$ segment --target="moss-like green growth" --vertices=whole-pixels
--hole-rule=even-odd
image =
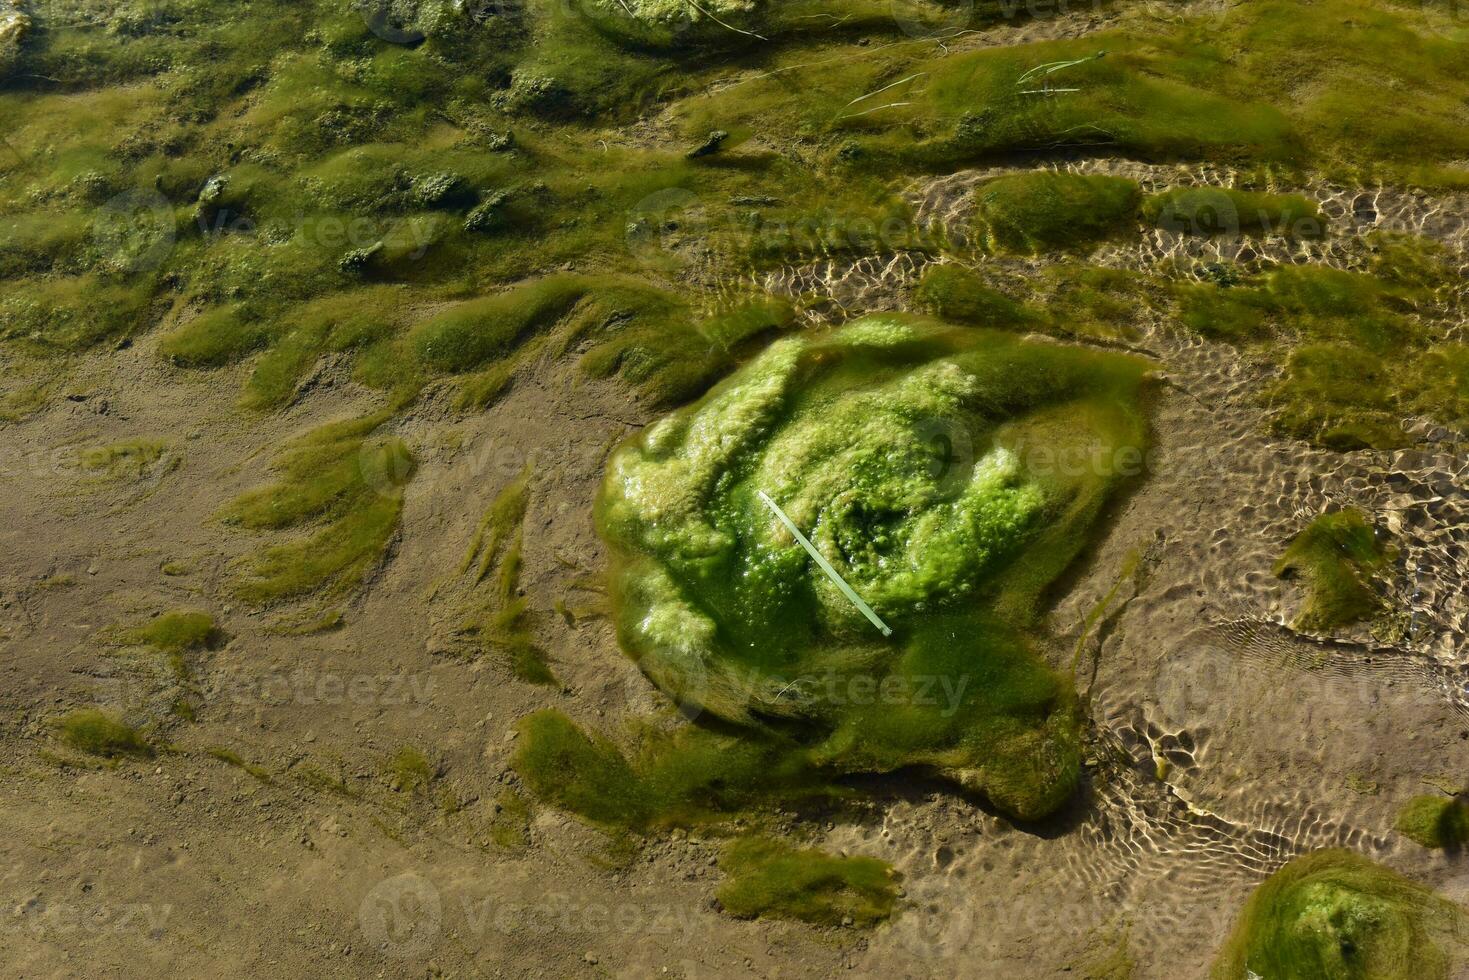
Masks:
[[[1270,330],[1270,318],[1273,308],[1267,294],[1254,289],[1190,283],[1177,285],[1176,289],[1180,306],[1179,314],[1181,322],[1191,330],[1207,337],[1241,343],[1266,337]]]
[[[1083,175],[1042,170],[1003,176],[986,183],[976,194],[975,226],[980,241],[992,250],[1032,254],[1049,251],[1079,251],[1134,227],[1142,191],[1134,180],[1100,175]]]
[[[125,642],[148,645],[169,653],[180,653],[208,646],[218,640],[219,634],[212,617],[206,613],[194,611],[173,611],[159,616],[144,625],[125,632],[123,637]]]
[[[797,848],[776,839],[753,837],[732,842],[720,859],[720,869],[728,876],[716,894],[725,911],[739,918],[775,918],[796,920],[818,925],[869,928],[891,917],[898,892],[890,865],[871,857],[835,857],[817,849]]]
[[[83,469],[100,474],[109,479],[138,479],[176,467],[180,461],[178,457],[164,458],[170,446],[165,441],[149,439],[138,439],[126,442],[88,448],[80,453],[78,461]]]
[[[1267,235],[1296,238],[1320,238],[1326,233],[1326,221],[1315,203],[1299,195],[1243,191],[1231,188],[1205,187],[1180,187],[1148,197],[1141,206],[1144,219],[1155,226],[1178,235],[1238,237]]]
[[[497,846],[504,849],[517,849],[525,847],[529,841],[531,813],[529,805],[523,796],[513,789],[504,789],[494,801],[493,815],[489,822],[490,840]]]
[[[546,662],[546,654],[536,643],[530,629],[530,606],[519,585],[523,556],[523,522],[527,504],[531,470],[528,466],[496,496],[477,527],[458,572],[461,576],[473,569],[473,585],[479,586],[498,562],[499,570],[489,596],[483,599],[465,624],[465,629],[475,633],[483,647],[505,655],[515,676],[527,682],[547,685],[556,684],[556,679]]]
[[[268,770],[261,766],[250,762],[233,750],[217,746],[205,748],[205,754],[212,758],[243,771],[262,783],[271,784],[273,780]]]
[[[276,408],[287,403],[305,373],[322,353],[354,353],[394,335],[401,324],[403,293],[399,287],[371,286],[333,294],[288,310],[281,316],[291,326],[272,338],[274,345],[256,364],[246,384],[243,402],[246,407],[260,409]]]
[[[386,419],[381,414],[358,420],[328,424],[290,441],[272,465],[282,478],[277,483],[246,493],[228,506],[221,515],[225,521],[254,529],[286,529],[310,524],[316,528],[307,537],[266,548],[245,561],[242,576],[234,583],[237,593],[250,601],[265,602],[305,595],[325,588],[334,596],[356,589],[380,560],[398,524],[404,489],[415,469],[415,461],[403,442],[395,438],[369,438]]]
[[[224,307],[203,313],[163,338],[159,345],[160,354],[181,367],[215,367],[232,362],[265,344],[271,335],[269,325],[263,321],[250,319],[248,314],[237,307]]]
[[[509,292],[466,302],[415,327],[409,334],[409,342],[416,358],[428,369],[444,372],[463,372],[479,367],[489,359],[505,355],[530,331],[558,320],[587,293],[588,285],[581,276],[553,276]]]
[[[76,351],[107,340],[127,337],[141,332],[146,322],[153,284],[146,281],[121,282],[91,273],[85,275],[44,278],[26,277],[0,283],[0,339],[48,353]]]
[[[1017,631],[1031,620],[1039,595],[1080,549],[1088,526],[1125,473],[1118,460],[1140,452],[1145,430],[1137,399],[1145,364],[1138,360],[1016,340],[1012,335],[894,317],[873,317],[833,332],[780,340],[694,406],[662,420],[614,455],[599,506],[599,526],[621,555],[616,594],[620,639],[648,676],[675,699],[760,734],[806,732],[806,763],[834,772],[883,772],[917,764],[938,769],[1020,818],[1038,819],[1064,803],[1079,774],[1076,702],[1069,683],[1046,668]],[[895,632],[885,639],[819,570],[756,495],[767,492]]]
[[[939,264],[926,269],[914,294],[914,302],[918,309],[950,321],[1004,329],[1019,329],[1035,327],[1044,321],[1043,314],[1024,305],[985,283],[978,274],[961,266],[950,264]]]
[[[475,582],[484,580],[513,534],[522,524],[528,502],[528,493],[531,470],[528,466],[498,493],[478,524],[459,569],[461,575],[472,567],[476,569]]]
[[[673,825],[718,822],[732,814],[761,807],[777,799],[785,804],[805,798],[822,798],[840,795],[826,772],[814,765],[809,753],[799,743],[779,735],[689,725],[671,734],[654,731],[640,732],[633,752],[626,753],[608,737],[584,731],[559,711],[541,711],[524,718],[518,728],[522,740],[512,765],[539,797],[610,829],[644,831]]]
[[[787,328],[794,318],[790,305],[773,299],[748,303],[701,321],[683,303],[664,293],[625,288],[604,293],[595,316],[608,327],[581,360],[581,368],[594,377],[616,374],[637,388],[651,405],[663,407],[679,404],[702,393],[711,383],[732,368],[753,339]],[[637,317],[629,324],[620,323],[631,313]]]
[[[1294,859],[1260,885],[1248,901],[1214,966],[1213,980],[1247,980],[1251,977],[1267,977],[1273,980],[1437,980],[1449,976],[1450,954],[1446,947],[1462,912],[1429,891],[1392,871],[1346,850],[1323,850]]]
[[[743,45],[765,38],[757,33],[765,4],[759,0],[708,0],[704,3],[689,4],[676,0],[587,0],[575,8],[602,31],[625,44],[645,48],[703,47],[712,44]]]
[[[1422,795],[1410,799],[1399,811],[1395,826],[1398,831],[1426,848],[1457,851],[1469,842],[1469,803],[1462,798],[1439,795]]]
[[[1340,451],[1398,448],[1409,443],[1401,422],[1418,413],[1459,428],[1469,422],[1469,361],[1464,344],[1445,342],[1446,323],[1434,321],[1434,291],[1447,281],[1447,266],[1390,242],[1372,274],[1351,273],[1320,266],[1293,266],[1276,269],[1257,281],[1235,285],[1187,285],[1178,287],[1180,320],[1191,329],[1210,336],[1256,346],[1283,361],[1282,377],[1265,391],[1274,432]]]
[[[138,731],[112,715],[97,709],[78,709],[56,720],[52,725],[61,741],[75,750],[110,759],[125,758],[148,758],[154,754],[154,749]]]
[[[430,760],[422,751],[412,746],[404,746],[387,763],[386,770],[392,789],[396,792],[406,792],[416,794],[426,793],[429,788],[440,775],[439,767]]]
[[[1275,566],[1275,574],[1283,578],[1301,578],[1308,588],[1308,597],[1294,624],[1297,629],[1326,632],[1373,618],[1384,610],[1384,601],[1373,586],[1375,576],[1389,560],[1390,552],[1379,540],[1373,526],[1359,510],[1347,509],[1320,516],[1296,536]]]
[[[1151,307],[1151,283],[1147,275],[1129,270],[1072,262],[1049,265],[1033,282],[1039,287],[1049,323],[1049,330],[1064,337],[1126,340],[1135,336],[1140,322]]]

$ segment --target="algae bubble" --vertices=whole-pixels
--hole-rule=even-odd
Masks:
[[[887,772],[914,765],[939,772],[1021,819],[1045,816],[1067,800],[1080,774],[1080,714],[1072,683],[1035,652],[1027,635],[1043,591],[1076,555],[1107,499],[1139,465],[1146,435],[1142,398],[1147,361],[900,315],[881,315],[776,341],[698,402],[659,421],[614,453],[598,505],[599,528],[617,554],[614,594],[620,640],[648,677],[675,700],[738,725],[795,740],[809,765],[826,773]],[[872,626],[762,501],[761,491],[775,501],[836,571],[894,631],[886,638]]]
[[[1285,865],[1258,888],[1247,903],[1213,970],[1214,980],[1245,980],[1251,976],[1278,980],[1431,980],[1446,977],[1463,950],[1458,938],[1462,910],[1393,871],[1346,850],[1325,850],[1302,856]]]

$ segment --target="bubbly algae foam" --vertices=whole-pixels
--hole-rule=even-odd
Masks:
[[[687,707],[798,739],[813,766],[833,773],[882,772],[913,765],[936,769],[1022,819],[1043,816],[1067,799],[1079,774],[1079,715],[1071,682],[1033,653],[1024,636],[1044,587],[1072,560],[1111,490],[1140,467],[1145,426],[1138,399],[1147,364],[1137,359],[887,314],[777,341],[697,403],[663,419],[619,450],[610,462],[599,507],[599,527],[620,556],[615,591],[620,639],[654,683]],[[838,589],[756,494],[768,493],[838,572],[895,632],[886,639]]]

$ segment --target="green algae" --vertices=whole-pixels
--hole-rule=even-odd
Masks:
[[[69,747],[88,754],[110,759],[132,758],[139,759],[154,756],[154,749],[139,731],[116,717],[99,709],[77,709],[54,721],[53,726],[59,739]]]
[[[427,793],[430,787],[440,777],[440,767],[432,761],[419,748],[409,745],[403,747],[386,763],[385,770],[392,789],[396,792],[404,792],[416,795]]]
[[[813,848],[799,848],[773,838],[751,837],[735,841],[727,847],[719,863],[727,878],[716,894],[723,909],[737,918],[768,918],[789,919],[817,925],[870,928],[892,917],[897,898],[897,888],[892,870],[884,861],[866,857],[837,857]]]
[[[1374,587],[1375,577],[1387,563],[1392,552],[1378,539],[1376,531],[1365,515],[1353,508],[1320,515],[1294,538],[1275,566],[1274,573],[1282,578],[1301,578],[1309,590],[1307,599],[1293,625],[1299,629],[1322,632],[1349,626],[1380,615],[1386,608],[1385,601]]]
[[[1469,424],[1465,391],[1469,391],[1469,362],[1463,344],[1445,339],[1452,315],[1436,295],[1447,271],[1437,258],[1401,242],[1387,241],[1371,273],[1355,273],[1318,266],[1283,267],[1237,285],[1181,285],[1175,288],[1181,323],[1205,335],[1251,347],[1282,363],[1282,376],[1264,391],[1274,433],[1340,451],[1399,448],[1410,443],[1402,420],[1417,413],[1456,428]]]
[[[1064,250],[1077,251],[1134,228],[1141,194],[1136,182],[1123,178],[1042,170],[998,177],[982,186],[976,193],[975,229],[980,241],[990,250],[1027,253]]]
[[[1211,973],[1215,980],[1246,980],[1251,976],[1285,980],[1431,980],[1448,977],[1451,961],[1448,948],[1462,911],[1399,874],[1346,850],[1323,850],[1294,859],[1265,881],[1250,897]]]
[[[1153,225],[1176,234],[1227,237],[1273,235],[1295,238],[1319,238],[1325,235],[1326,222],[1315,203],[1299,195],[1256,192],[1216,187],[1181,187],[1148,197],[1141,206],[1144,219]]]
[[[926,269],[915,291],[914,304],[920,310],[952,322],[969,323],[985,327],[1019,329],[1035,326],[1044,321],[1044,314],[1022,304],[1003,292],[988,285],[973,271],[954,264],[941,264]]]
[[[396,530],[402,507],[404,490],[417,465],[402,439],[371,436],[387,420],[384,413],[359,419],[324,425],[288,442],[271,465],[281,478],[276,482],[241,495],[220,513],[224,522],[255,530],[309,529],[308,535],[265,547],[238,563],[232,589],[242,598],[263,604],[323,591],[327,595],[340,595],[356,589],[377,565]]]
[[[1073,559],[1102,503],[1124,478],[1114,460],[1123,449],[1139,452],[1146,430],[1137,401],[1144,363],[897,316],[871,317],[830,333],[777,341],[696,405],[661,421],[612,457],[599,506],[599,528],[623,556],[615,591],[619,637],[647,675],[677,701],[766,736],[804,732],[801,764],[835,774],[932,767],[1023,819],[1040,818],[1065,802],[1079,775],[1079,715],[1071,686],[1038,658],[1022,635],[1046,586]],[[769,493],[896,633],[884,642],[755,499],[756,489]]]
[[[1458,851],[1469,841],[1469,803],[1462,798],[1439,795],[1421,795],[1408,800],[1398,812],[1394,828],[1425,848]]]
[[[81,452],[78,461],[80,466],[89,472],[99,474],[109,479],[139,479],[156,472],[175,468],[181,461],[177,458],[167,459],[169,444],[161,440],[149,439],[136,439],[109,445],[91,447]]]
[[[734,815],[811,798],[835,797],[840,793],[811,762],[800,744],[779,734],[728,730],[715,726],[686,726],[672,733],[651,730],[636,733],[630,753],[609,737],[584,730],[561,712],[546,710],[528,716],[519,722],[520,743],[512,765],[538,797],[612,830],[646,832],[662,827],[724,822]]]
[[[179,610],[162,614],[144,625],[125,632],[122,637],[124,642],[148,645],[163,651],[176,654],[209,646],[218,640],[220,634],[211,615],[199,611]]]
[[[528,500],[531,469],[528,465],[498,493],[479,522],[456,574],[468,582],[471,592],[461,631],[473,634],[481,650],[504,659],[514,676],[531,684],[554,685],[557,679],[546,662],[546,653],[535,640],[530,628],[533,616],[528,599],[520,586],[524,538],[523,526]],[[486,588],[485,580],[497,569],[497,573]]]
[[[262,783],[268,785],[272,784],[273,780],[268,770],[257,764],[250,762],[234,750],[221,746],[205,747],[204,753],[214,759],[241,770]]]

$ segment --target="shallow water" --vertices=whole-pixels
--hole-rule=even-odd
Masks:
[[[1001,833],[982,819],[967,834],[923,808],[893,807],[878,828],[833,841],[883,855],[911,872],[921,915],[895,931],[941,958],[1013,942],[1053,921],[1079,933],[1105,934],[1125,912],[1133,948],[1188,949],[1218,941],[1225,916],[1263,878],[1297,855],[1322,847],[1346,847],[1374,857],[1410,861],[1418,857],[1391,832],[1390,791],[1343,788],[1344,771],[1401,758],[1403,729],[1466,723],[1469,703],[1469,439],[1424,420],[1405,420],[1417,444],[1406,451],[1336,453],[1269,436],[1257,393],[1273,376],[1269,367],[1154,318],[1127,344],[1156,358],[1174,393],[1142,498],[1193,503],[1152,514],[1166,530],[1166,557],[1144,585],[1119,599],[1118,626],[1106,640],[1092,704],[1094,779],[1069,831],[1043,841]],[[1360,190],[1318,182],[1271,191],[1300,193],[1320,203],[1332,233],[1325,241],[1253,240],[1233,243],[1150,231],[1133,242],[1103,244],[1085,258],[1095,264],[1147,272],[1185,262],[1234,261],[1251,270],[1305,262],[1358,271],[1372,259],[1368,231],[1417,233],[1443,243],[1469,270],[1469,194],[1433,197],[1390,188]],[[1385,645],[1360,626],[1331,641],[1291,630],[1302,594],[1270,571],[1291,538],[1317,514],[1350,505],[1375,516],[1398,549],[1386,580],[1388,599],[1408,615],[1402,641]],[[760,288],[808,300],[812,322],[837,322],[874,310],[901,308],[932,258],[918,251],[852,261],[835,257],[761,275]],[[937,223],[951,240],[963,235],[975,187],[1008,168],[963,172],[923,183],[909,195],[920,223]],[[1090,160],[1067,165],[1077,172],[1130,176],[1150,191],[1185,184],[1231,185],[1232,171]],[[1111,580],[1085,585],[1059,603],[1051,622],[1068,639]],[[1013,919],[986,882],[1023,882],[1052,920]],[[971,255],[968,260],[1032,273],[1046,261]],[[940,898],[958,888],[974,898],[969,909],[945,908]],[[1157,649],[1126,653],[1132,633],[1149,637]],[[1459,309],[1467,284],[1461,276],[1443,302]],[[1135,661],[1109,678],[1107,663],[1113,657]],[[1241,766],[1265,768],[1233,780],[1220,775]],[[1288,782],[1268,777],[1272,766],[1288,766]],[[1326,741],[1303,733],[1338,732]]]

